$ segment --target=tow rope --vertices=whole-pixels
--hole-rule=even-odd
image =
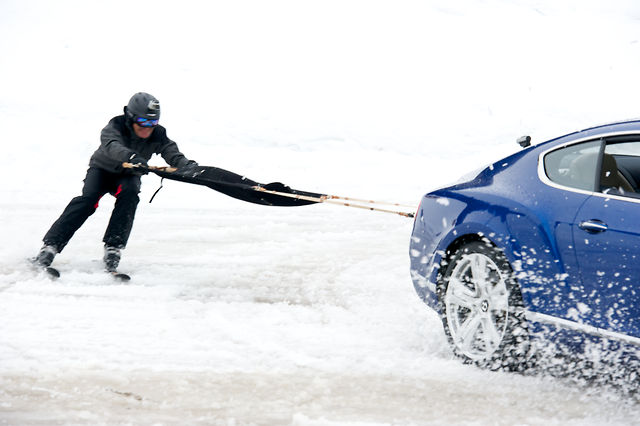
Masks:
[[[205,166],[199,166],[183,170],[169,167],[143,166],[138,164],[122,163],[123,168],[130,169],[139,169],[156,174],[161,177],[160,185],[151,198],[150,203],[162,188],[164,179],[168,179],[206,186],[231,197],[256,204],[276,206],[299,206],[320,203],[326,203],[399,215],[404,217],[413,218],[415,214],[415,206],[406,205],[390,202],[369,200],[296,190],[280,182],[275,182],[264,184],[254,181],[243,176],[220,168]],[[395,210],[377,207],[377,205],[385,205],[403,209]]]

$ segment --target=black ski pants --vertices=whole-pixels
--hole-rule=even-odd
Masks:
[[[103,241],[107,245],[123,249],[126,245],[132,228],[136,210],[139,200],[140,184],[140,176],[128,174],[112,173],[94,167],[90,167],[84,180],[84,186],[81,195],[72,199],[56,222],[51,227],[43,239],[44,243],[56,247],[58,252],[62,251],[74,234],[95,211],[102,196],[109,192],[117,198]]]

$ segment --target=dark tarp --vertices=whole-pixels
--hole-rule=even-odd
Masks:
[[[199,166],[192,169],[170,172],[159,169],[148,169],[163,178],[206,186],[224,194],[240,200],[263,205],[280,206],[299,206],[313,204],[321,201],[313,201],[272,194],[255,190],[251,187],[259,186],[268,190],[299,195],[308,197],[321,198],[323,194],[294,190],[279,182],[263,184],[226,170],[214,167]]]

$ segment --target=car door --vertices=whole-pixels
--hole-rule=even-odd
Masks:
[[[636,182],[640,167],[640,137],[627,138],[620,140],[608,140],[599,160],[600,175],[598,187],[595,194],[588,198],[579,210],[573,228],[574,244],[581,276],[581,288],[577,288],[569,297],[574,297],[576,310],[573,314],[583,323],[613,332],[640,338],[640,196]]]
[[[595,189],[599,153],[602,149],[603,141],[600,138],[557,147],[543,154],[544,173],[540,173],[543,182],[556,189],[543,192],[547,198],[544,203],[545,207],[540,213],[549,228],[549,238],[555,245],[558,259],[565,276],[558,276],[553,283],[544,283],[543,297],[538,298],[534,303],[538,312],[557,318],[572,320],[579,320],[575,313],[583,303],[582,296],[575,291],[581,284],[581,276],[576,254],[573,229],[576,216],[582,206],[592,195]]]

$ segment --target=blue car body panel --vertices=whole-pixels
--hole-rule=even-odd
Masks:
[[[438,274],[447,253],[459,241],[470,238],[488,241],[502,250],[513,268],[521,289],[531,331],[535,333],[553,326],[556,340],[579,349],[585,342],[575,336],[616,337],[624,343],[640,344],[640,220],[640,203],[585,191],[575,191],[547,184],[538,173],[541,155],[555,148],[581,141],[593,140],[595,146],[602,135],[640,134],[640,122],[633,121],[591,128],[526,148],[487,167],[471,180],[428,193],[422,199],[416,216],[410,244],[411,274],[415,289],[422,300],[436,311],[440,310],[436,292]],[[607,231],[592,234],[579,227],[581,222],[606,217]]]

